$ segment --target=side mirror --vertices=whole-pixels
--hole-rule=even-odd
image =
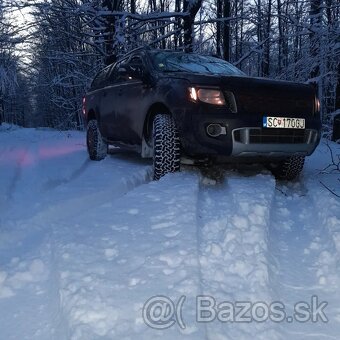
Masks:
[[[128,66],[128,73],[132,78],[139,79],[143,79],[144,74],[143,70],[143,66],[139,64],[133,65],[135,64],[132,64]]]
[[[127,68],[125,66],[121,66],[120,68],[119,66],[118,73],[118,74],[122,76],[126,76],[128,72],[127,73]]]
[[[145,84],[151,84],[152,80],[150,74],[147,72],[145,72],[144,67],[140,64],[124,64],[119,67],[118,72],[119,76],[126,79],[135,79],[140,80]]]

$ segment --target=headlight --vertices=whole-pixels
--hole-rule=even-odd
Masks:
[[[214,105],[222,106],[226,106],[232,113],[237,113],[237,106],[234,94],[230,91],[226,91],[222,92],[221,90],[217,89],[211,89],[201,88],[197,89],[194,87],[189,87],[189,96],[192,101],[197,102],[197,100]]]
[[[320,112],[320,101],[316,96],[315,98],[315,111],[316,113]]]
[[[215,105],[225,105],[225,99],[223,94],[220,90],[214,89],[197,89],[193,87],[189,87],[189,95],[191,100],[196,101],[198,99],[203,102]]]
[[[190,99],[196,102],[197,100],[197,93],[196,88],[192,87],[189,87],[189,95]]]
[[[199,89],[198,92],[198,97],[200,101],[211,104],[216,105],[225,105],[225,100],[223,94],[220,90],[210,89]]]

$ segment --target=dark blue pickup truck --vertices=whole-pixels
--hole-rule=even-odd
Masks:
[[[98,161],[106,156],[108,144],[139,152],[141,157],[153,158],[154,178],[158,179],[166,173],[178,171],[182,160],[197,162],[264,162],[278,178],[290,180],[296,178],[302,170],[305,157],[312,154],[319,142],[321,125],[318,101],[314,86],[305,84],[250,77],[226,61],[214,57],[173,51],[140,49],[133,52],[99,72],[83,100],[83,109],[87,126],[87,145],[90,158]]]

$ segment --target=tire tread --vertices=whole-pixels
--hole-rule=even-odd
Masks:
[[[180,167],[180,141],[176,127],[174,119],[170,115],[166,114],[157,114],[154,119],[153,128],[154,158],[153,156],[154,179],[159,180],[163,176],[168,173],[179,171]]]
[[[90,159],[99,161],[105,158],[107,154],[108,147],[107,143],[103,140],[102,136],[99,130],[97,120],[92,119],[88,122],[87,129],[87,148]]]

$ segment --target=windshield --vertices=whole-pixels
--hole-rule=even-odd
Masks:
[[[154,66],[155,66],[157,70],[164,72],[176,72],[180,71],[210,74],[233,75],[245,75],[243,72],[231,64],[221,59],[209,56],[205,56],[194,54],[183,53],[175,52],[152,52]]]

